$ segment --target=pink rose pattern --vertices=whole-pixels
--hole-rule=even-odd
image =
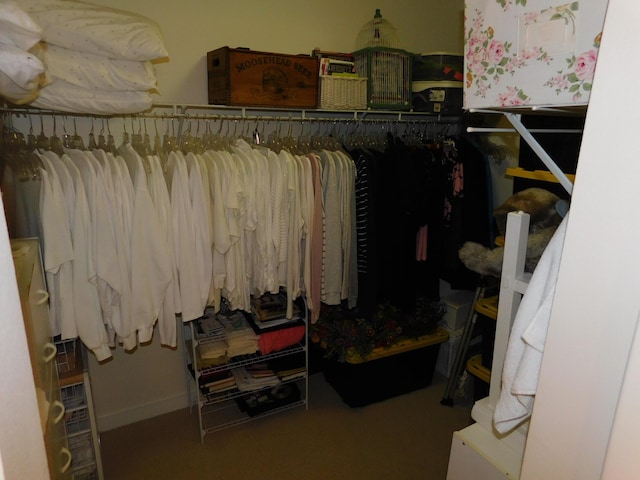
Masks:
[[[483,14],[477,8],[471,22],[465,17],[465,25],[467,29],[465,33],[466,43],[465,64],[466,62],[465,88],[473,88],[474,95],[486,98],[488,91],[499,84],[503,76],[508,74],[512,76],[518,70],[527,66],[529,61],[540,61],[550,65],[551,59],[548,53],[539,47],[512,53],[512,43],[494,38],[495,30],[490,26],[485,28]],[[554,89],[557,94],[567,90],[573,93],[573,101],[579,100],[583,94],[591,89],[599,45],[600,35],[594,40],[594,48],[577,56],[573,55],[566,59],[567,71],[559,71],[543,85]],[[499,106],[523,106],[529,104],[529,98],[523,89],[512,86],[502,86],[498,98]],[[573,16],[572,10],[576,11],[579,5],[575,2],[563,7],[557,7],[556,15],[564,17],[568,15]],[[514,4],[514,0],[495,0],[506,12]],[[529,12],[525,18],[527,23],[536,21],[540,12]],[[526,6],[527,0],[515,0],[515,5]]]
[[[566,59],[568,71],[561,70],[546,82],[545,86],[554,88],[557,94],[567,91],[573,93],[573,101],[579,101],[583,94],[591,91],[599,46],[600,35],[598,35],[594,42],[594,48],[581,54],[577,57],[574,55]]]
[[[505,107],[523,106],[528,104],[529,97],[525,94],[523,90],[515,87],[507,87],[505,91],[499,94],[498,97],[499,105]]]
[[[467,46],[465,55],[466,71],[465,83],[467,88],[475,87],[474,94],[485,99],[488,92],[492,87],[497,86],[505,75],[513,76],[516,71],[526,66],[529,60],[536,60],[545,61],[548,57],[545,51],[538,48],[518,53],[512,51],[512,42],[502,41],[494,37],[494,29],[490,26],[485,29],[483,14],[477,8],[470,24],[466,18],[465,24],[468,28],[465,36]],[[528,97],[523,90],[507,86],[499,97],[502,106],[527,105]],[[522,0],[516,3],[526,4],[526,0]]]

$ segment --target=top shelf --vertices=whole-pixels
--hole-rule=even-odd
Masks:
[[[457,121],[461,115],[444,115],[427,112],[383,110],[345,110],[323,109],[304,109],[288,107],[280,108],[249,106],[214,105],[192,104],[155,104],[151,111],[159,109],[171,110],[173,115],[196,116],[203,113],[210,114],[210,112],[228,115],[235,115],[243,118],[254,117],[287,119],[294,116],[298,119],[305,120],[325,120],[335,118],[339,120],[350,119],[357,120],[394,119],[398,121],[409,121],[427,118],[438,120],[446,120]]]
[[[321,120],[325,121],[330,120],[340,121],[351,120],[359,121],[392,120],[403,122],[422,121],[459,122],[461,115],[445,115],[426,112],[383,110],[346,110],[306,109],[285,107],[281,108],[266,107],[198,104],[159,104],[155,104],[147,111],[131,114],[121,114],[99,115],[87,113],[56,111],[39,109],[27,106],[0,106],[0,111],[17,114],[30,115],[45,115],[79,117],[109,118],[128,117],[149,117],[153,118],[166,117],[176,118],[227,117],[267,121],[282,120],[287,121],[291,119],[306,121]]]

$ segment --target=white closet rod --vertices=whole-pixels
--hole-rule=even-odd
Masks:
[[[517,129],[509,128],[485,127],[467,127],[466,131],[469,133],[518,133]],[[583,129],[529,129],[529,132],[534,133],[561,133],[565,134],[570,133],[582,133]]]

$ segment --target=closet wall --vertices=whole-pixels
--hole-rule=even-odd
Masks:
[[[442,51],[463,53],[463,0],[451,0],[446,2],[410,0],[353,0],[346,3],[340,0],[327,0],[320,2],[302,2],[294,0],[275,0],[267,3],[256,0],[231,1],[227,0],[191,0],[187,3],[164,0],[99,0],[95,2],[148,16],[157,22],[162,30],[170,57],[170,64],[158,66],[157,73],[162,96],[160,101],[172,103],[207,103],[206,66],[206,52],[222,46],[250,48],[256,50],[293,54],[308,53],[315,47],[336,51],[354,51],[357,34],[364,23],[373,18],[376,8],[380,8],[383,17],[393,23],[398,30],[403,48],[411,52]]]
[[[166,104],[207,104],[206,52],[221,46],[246,47],[258,50],[292,54],[309,53],[315,46],[326,50],[349,51],[355,50],[355,39],[362,25],[373,17],[376,8],[380,8],[384,17],[397,27],[404,49],[414,52],[430,52],[437,51],[462,52],[463,26],[463,0],[440,2],[436,0],[353,0],[348,3],[349,9],[341,0],[326,0],[322,2],[297,2],[293,0],[274,0],[266,4],[258,0],[248,0],[237,2],[217,0],[191,0],[187,3],[164,0],[100,0],[95,2],[148,16],[160,24],[171,59],[168,63],[157,65],[156,70],[161,94],[155,102]],[[161,347],[156,337],[151,345],[144,346],[129,354],[119,348],[111,361],[100,366],[92,357],[89,362],[99,429],[103,431],[188,406],[182,349],[174,350]],[[110,122],[113,132],[119,142],[118,122]]]

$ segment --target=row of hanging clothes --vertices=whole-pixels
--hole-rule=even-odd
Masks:
[[[177,341],[176,314],[185,322],[200,317],[207,306],[219,307],[223,296],[233,308],[251,310],[251,297],[285,288],[290,303],[300,295],[306,296],[312,323],[320,314],[321,305],[344,304],[369,316],[385,300],[410,311],[418,293],[438,298],[437,283],[449,237],[443,232],[456,222],[456,204],[464,195],[462,163],[459,158],[460,141],[444,134],[451,125],[434,122],[347,121],[317,120],[296,122],[284,119],[167,116],[114,118],[92,118],[87,143],[77,132],[75,116],[73,133],[67,133],[69,118],[53,116],[53,130],[46,134],[41,112],[39,135],[33,132],[39,114],[30,112],[27,135],[15,128],[12,111],[3,119],[3,198],[12,237],[40,236],[50,298],[52,329],[64,339],[79,337],[100,361],[108,358],[118,342],[128,351],[151,340],[156,328],[162,344],[174,347]],[[123,132],[119,143],[110,132],[115,121]],[[147,128],[151,119],[156,132],[152,139]]]
[[[346,148],[358,167],[356,190],[365,190],[366,194],[358,197],[367,200],[358,204],[359,306],[365,317],[373,315],[380,304],[388,303],[395,307],[401,317],[414,316],[418,305],[440,300],[440,291],[443,279],[454,289],[472,289],[477,283],[477,276],[463,266],[458,257],[458,250],[465,241],[472,239],[487,245],[491,220],[490,177],[486,160],[481,150],[464,135],[433,135],[411,129],[402,135],[387,134],[384,149]]]

